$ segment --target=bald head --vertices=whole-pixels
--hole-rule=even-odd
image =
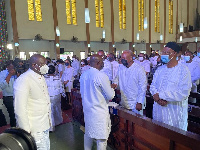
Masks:
[[[30,69],[31,69],[37,73],[40,74],[39,69],[40,71],[40,67],[44,66],[46,64],[46,60],[45,57],[41,56],[43,55],[37,54],[35,54],[31,56],[30,59]]]
[[[126,61],[127,65],[124,66],[130,67],[133,64],[133,57],[134,55],[133,52],[131,50],[125,50],[125,51],[123,51],[122,55],[121,55],[121,60],[123,60],[122,62],[125,62]],[[124,61],[124,60],[126,60]]]
[[[103,60],[101,56],[97,54],[93,54],[90,58],[90,66],[99,70],[101,70],[103,67]]]

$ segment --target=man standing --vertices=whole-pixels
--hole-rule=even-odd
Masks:
[[[197,93],[197,83],[196,83],[200,78],[200,63],[197,63],[199,62],[193,60],[194,58],[194,56],[192,52],[190,51],[186,51],[185,54],[184,59],[186,63],[185,64],[188,68],[190,71],[192,83],[192,87],[191,92],[193,93]],[[189,97],[189,102],[196,103],[196,98]]]
[[[84,150],[91,150],[93,141],[93,139],[97,139],[97,149],[100,150],[106,150],[107,142],[107,140],[109,136],[111,128],[111,124],[109,112],[108,107],[109,100],[111,100],[114,96],[114,90],[111,88],[110,83],[108,77],[104,73],[100,71],[103,67],[103,61],[101,56],[96,54],[95,54],[90,57],[90,64],[91,68],[81,75],[80,82],[80,89],[82,100],[84,116],[85,124],[84,146]]]
[[[153,77],[153,79],[152,83],[150,87],[150,91],[153,96],[155,103],[154,101],[153,112],[153,119],[164,123],[181,129],[183,130],[187,130],[188,107],[188,97],[190,93],[192,83],[191,82],[191,77],[189,69],[184,65],[182,63],[178,63],[177,59],[176,58],[180,50],[180,47],[174,42],[169,42],[163,49],[161,56],[161,61],[167,65],[160,66],[156,71]]]
[[[145,101],[145,97],[147,86],[147,80],[145,72],[143,68],[143,67],[138,64],[133,62],[133,52],[129,50],[125,50],[122,54],[121,59],[121,61],[124,66],[120,66],[118,72],[117,78],[114,81],[115,84],[119,86],[121,94],[121,105],[125,108],[140,114],[143,114],[142,110],[141,112],[143,106],[144,106]]]
[[[14,105],[17,123],[18,127],[19,127],[25,130],[31,134],[34,138],[37,146],[37,150],[50,150],[49,130],[51,126],[51,105],[47,87],[44,76],[42,75],[47,73],[49,68],[46,64],[46,60],[42,55],[36,54],[30,58],[30,67],[28,71],[27,71],[19,77],[16,81],[14,85],[14,92],[15,100]]]
[[[151,63],[148,59],[147,61],[144,53],[140,53],[138,57],[138,61],[134,61],[144,67],[144,69],[147,75],[150,71],[150,65]]]
[[[71,65],[74,69],[74,74],[75,80],[78,76],[78,75],[80,67],[80,63],[77,59],[76,55],[73,55],[72,58],[73,61]]]
[[[6,66],[6,70],[4,70],[1,72],[0,73],[0,89],[2,89],[3,93],[3,102],[6,107],[9,114],[10,120],[10,125],[11,127],[15,127],[16,125],[16,121],[14,112],[13,99],[13,86],[15,78],[16,70],[15,72],[14,65],[10,62],[8,62]]]
[[[106,58],[105,54],[103,50],[99,50],[97,54],[101,56],[103,60],[104,64],[104,66],[102,70],[101,71],[105,73],[108,77],[111,82],[112,80],[112,69],[111,62],[108,60],[104,58]]]
[[[111,53],[107,55],[107,60],[110,61],[111,65],[112,75],[112,80],[110,81],[112,81],[116,78],[119,66],[119,64],[115,59],[115,55],[112,53]]]

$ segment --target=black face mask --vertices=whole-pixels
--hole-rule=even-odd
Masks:
[[[65,63],[66,66],[69,66],[69,63]]]
[[[126,67],[128,67],[128,64],[127,60],[123,59],[121,59],[122,64]]]

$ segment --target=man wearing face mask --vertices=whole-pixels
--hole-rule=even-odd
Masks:
[[[109,79],[106,74],[100,71],[103,67],[104,65],[102,57],[99,55],[95,54],[90,57],[90,64],[91,68],[83,74],[81,75],[80,80],[80,89],[82,100],[84,116],[85,125],[84,146],[84,150],[92,150],[93,140],[96,139],[97,143],[97,149],[100,150],[106,150],[107,142],[111,129],[111,124],[109,112],[108,107],[109,100],[113,99],[115,93],[114,92],[110,85]]]
[[[200,63],[196,62],[198,61],[193,61],[194,57],[192,52],[190,51],[186,51],[185,54],[184,59],[186,62],[185,64],[188,68],[190,70],[192,82],[192,87],[191,92],[193,93],[197,93],[197,86],[196,82],[200,79]],[[196,98],[193,98],[189,97],[189,102],[196,103]]]
[[[144,53],[140,53],[138,57],[138,61],[135,62],[139,64],[142,66],[143,66],[144,69],[147,75],[150,71],[150,61],[145,59],[145,57]]]
[[[121,61],[123,65],[119,67],[118,74],[114,82],[115,85],[119,85],[120,90],[121,94],[121,105],[125,108],[140,114],[143,114],[142,110],[145,102],[145,98],[147,86],[147,80],[145,72],[143,68],[143,67],[138,64],[133,62],[133,55],[132,51],[128,50],[126,50],[122,53],[121,57]]]
[[[43,75],[47,73],[48,73],[49,68],[46,64],[46,60],[42,55],[36,54],[32,56],[31,55],[29,70],[28,70],[18,78],[14,84],[14,105],[17,123],[18,127],[23,129],[30,133],[34,138],[36,143],[37,149],[38,150],[50,150],[49,130],[51,126],[51,106],[50,99],[45,79]]]
[[[187,130],[188,107],[188,97],[190,93],[191,89],[191,85],[192,85],[190,72],[188,68],[183,64],[178,62],[176,58],[180,50],[180,47],[174,42],[168,42],[166,46],[164,47],[162,52],[161,55],[161,59],[164,64],[165,62],[165,65],[160,66],[156,71],[153,77],[153,79],[152,83],[150,87],[150,91],[153,96],[155,103],[154,101],[153,110],[153,119],[183,130]]]

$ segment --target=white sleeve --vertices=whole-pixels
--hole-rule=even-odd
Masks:
[[[20,77],[15,81],[14,86],[14,106],[16,118],[18,126],[23,129],[30,133],[30,129],[29,118],[27,114],[28,114],[27,110],[27,106],[29,94],[30,87],[29,85],[29,81],[25,78],[20,78]]]
[[[147,85],[147,79],[145,71],[144,72],[143,68],[141,68],[139,74],[139,78],[138,85],[139,83],[138,89],[138,93],[137,102],[143,104],[144,102],[145,97],[146,93]]]
[[[156,87],[156,84],[157,78],[159,75],[159,70],[156,70],[153,76],[153,78],[152,82],[150,86],[150,92],[152,96],[156,94],[157,92],[158,94],[158,91]]]
[[[99,76],[99,82],[98,80],[99,84],[99,85],[103,93],[104,97],[105,98],[107,102],[110,102],[108,101],[113,99],[115,94],[114,89],[111,88],[110,82],[108,77],[104,74],[103,74]]]

